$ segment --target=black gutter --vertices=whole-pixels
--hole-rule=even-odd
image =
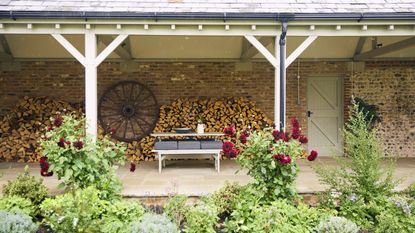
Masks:
[[[279,42],[280,48],[280,80],[280,121],[279,125],[281,131],[285,131],[286,121],[286,70],[285,66],[286,54],[286,43],[287,25],[287,21],[282,21],[281,34]]]
[[[411,20],[415,20],[415,12],[389,13],[226,13],[194,12],[190,13],[162,12],[105,12],[99,11],[95,12],[87,11],[0,11],[0,18],[17,19],[93,19],[152,19],[156,20],[165,19],[175,19],[179,20],[200,19],[210,20],[214,19],[227,20],[262,20],[289,21],[296,20],[300,21],[315,20],[354,20],[358,21],[365,20],[383,20],[388,19]]]

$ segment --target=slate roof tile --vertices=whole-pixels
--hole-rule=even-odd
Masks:
[[[123,11],[146,12],[176,12],[180,13],[185,12],[250,12],[273,13],[282,13],[286,12],[299,13],[352,12],[415,12],[415,0],[99,0],[0,0],[0,10],[5,11],[40,11],[44,10],[61,11]]]

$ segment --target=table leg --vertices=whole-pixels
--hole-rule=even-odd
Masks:
[[[159,168],[159,173],[161,173],[162,167],[162,156],[160,152],[159,151],[158,156],[159,162],[158,160]]]
[[[219,152],[217,155],[217,171],[219,174],[220,170],[220,164],[221,156]]]
[[[162,162],[163,168],[167,167],[166,166],[166,161],[165,157],[163,157]]]

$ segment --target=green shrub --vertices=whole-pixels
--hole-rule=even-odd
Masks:
[[[413,183],[407,187],[404,191],[404,193],[411,197],[411,198],[415,199],[415,183]]]
[[[0,211],[0,233],[35,233],[37,230],[37,225],[33,223],[31,217],[25,214],[21,213],[11,213],[3,211]]]
[[[170,221],[168,217],[164,215],[160,215],[149,213],[147,214],[146,214],[142,217],[141,221],[135,222],[132,225],[131,229],[131,233],[178,233],[178,229],[176,225]]]
[[[184,232],[189,233],[216,233],[214,226],[217,222],[219,218],[218,217],[217,211],[215,207],[208,204],[204,202],[198,202],[195,206],[191,206],[185,214],[186,221],[185,226]]]
[[[107,205],[102,216],[101,227],[101,233],[120,233],[125,231],[133,221],[141,218],[145,214],[145,209],[140,204],[136,202],[122,201],[117,201],[108,205]]]
[[[218,190],[209,196],[207,198],[207,202],[211,203],[212,204],[217,208],[219,215],[228,214],[232,213],[232,201],[236,198],[237,198],[242,188],[243,187],[236,182],[231,183],[231,182],[226,181],[223,187],[222,187]]]
[[[28,166],[26,166],[24,173],[18,175],[16,179],[12,181],[8,181],[8,183],[3,186],[3,194],[5,197],[16,196],[28,199],[30,200],[35,208],[37,213],[39,211],[38,207],[47,196],[48,190],[44,184],[43,185],[43,180],[34,176],[30,176],[28,170]]]
[[[175,195],[168,200],[164,206],[164,211],[168,218],[169,217],[177,226],[181,226],[181,225],[185,219],[185,215],[189,207],[186,204],[188,197],[184,195]]]
[[[381,213],[387,204],[386,197],[391,196],[395,187],[397,182],[393,180],[394,160],[388,158],[388,165],[385,169],[381,164],[385,158],[382,141],[377,127],[370,129],[366,121],[365,115],[359,110],[357,105],[354,103],[350,110],[350,117],[348,122],[344,131],[345,145],[345,154],[347,158],[336,156],[332,156],[337,162],[337,166],[333,167],[321,166],[316,167],[316,171],[319,176],[322,183],[328,186],[328,189],[323,197],[322,203],[326,207],[335,208],[338,203],[340,211],[339,215],[343,216],[351,220],[367,230],[373,230],[377,223],[377,215]]]
[[[317,229],[317,233],[356,233],[359,231],[359,227],[353,222],[343,217],[330,216],[330,217],[325,219],[318,224]]]
[[[275,130],[271,128],[267,128],[262,131],[249,132],[246,130],[239,134],[239,138],[246,138],[238,144],[238,148],[241,152],[237,157],[237,162],[244,168],[248,170],[248,174],[255,179],[249,184],[252,188],[258,190],[257,195],[265,202],[269,202],[281,198],[294,200],[298,197],[295,183],[299,170],[296,160],[303,156],[304,152],[303,144],[308,141],[305,136],[300,134],[301,130],[297,119],[292,118],[292,133]],[[318,156],[314,150],[308,158],[311,162]],[[225,144],[230,142],[224,142],[224,152],[227,146]]]
[[[72,115],[58,116],[52,120],[54,124],[54,129],[46,133],[46,139],[41,142],[44,155],[47,156],[50,165],[49,170],[54,172],[62,182],[59,186],[68,190],[73,190],[79,188],[85,188],[93,185],[100,190],[105,191],[102,195],[108,200],[119,195],[121,188],[121,184],[115,174],[115,164],[124,162],[125,158],[124,153],[126,148],[121,144],[116,144],[106,137],[94,143],[89,135],[86,135],[85,128],[85,119],[78,120]]]
[[[54,230],[58,232],[123,232],[124,227],[129,225],[130,221],[138,218],[144,213],[144,209],[140,204],[115,200],[117,201],[112,202],[105,200],[100,197],[101,192],[93,187],[90,187],[83,190],[78,190],[73,193],[68,193],[58,196],[54,199],[47,199],[42,203],[41,208],[44,218],[43,222]]]
[[[281,199],[268,204],[260,204],[252,198],[248,198],[239,205],[237,205],[230,218],[225,221],[225,232],[244,232],[248,233],[255,232],[280,233],[280,232],[289,233],[303,233],[314,232],[316,227],[320,220],[322,218],[331,213],[329,212],[323,212],[316,208],[311,208],[301,203],[296,206],[289,202]]]
[[[376,216],[378,224],[375,227],[375,232],[378,233],[397,233],[395,232],[404,233],[411,233],[415,232],[415,217],[414,200],[402,197],[396,196],[398,197],[389,198],[387,208],[385,208]]]
[[[9,212],[16,213],[20,212],[24,214],[28,215],[32,217],[35,217],[35,209],[31,201],[25,198],[14,196],[8,196],[10,197],[5,197],[1,199],[0,200],[0,210],[3,210]]]

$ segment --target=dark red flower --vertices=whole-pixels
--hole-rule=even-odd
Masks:
[[[280,134],[282,135],[280,136],[283,141],[288,142],[290,139],[290,137],[288,133],[286,132],[281,132]]]
[[[84,147],[84,143],[82,141],[78,140],[78,141],[73,142],[73,146],[79,150],[80,150]]]
[[[285,156],[282,154],[274,154],[273,157],[275,160],[279,161]]]
[[[234,144],[232,142],[228,141],[227,141],[223,143],[222,146],[222,150],[223,150],[225,154],[229,154],[230,151],[234,148]]]
[[[48,177],[53,176],[53,172],[42,171],[42,169],[40,172],[41,176],[46,177]]]
[[[241,134],[239,138],[239,139],[242,144],[246,144],[247,142],[247,137],[249,137],[245,134]]]
[[[313,150],[310,152],[310,156],[309,154],[307,158],[309,161],[314,161],[318,156],[318,155],[317,151]]]
[[[298,131],[300,127],[299,122],[297,119],[298,118],[291,118],[291,122],[293,130],[294,129],[298,129]]]
[[[53,126],[49,126],[47,129],[47,131],[52,131],[54,129]]]
[[[223,131],[225,135],[234,135],[236,133],[236,129],[232,126],[228,126],[230,127],[225,127]]]
[[[55,117],[53,121],[53,125],[57,127],[60,127],[61,126],[63,122],[62,117],[58,116],[59,117]]]
[[[39,162],[41,169],[43,169],[48,170],[49,166],[47,159],[47,157],[44,157],[44,156],[40,158]]]
[[[136,164],[134,163],[130,163],[130,172],[134,172],[136,169]]]
[[[276,130],[273,130],[272,135],[273,136],[275,141],[277,141],[281,139],[281,135],[280,131]]]
[[[62,136],[57,143],[58,146],[62,148],[65,148],[66,141],[65,140]]]
[[[236,158],[238,156],[239,152],[239,150],[235,148],[233,148],[226,154],[231,158]]]
[[[116,133],[116,129],[114,128],[113,127],[110,131],[110,134],[113,135]]]
[[[303,144],[304,144],[308,143],[308,139],[305,135],[301,135],[299,138],[299,141]]]
[[[46,176],[46,177],[54,175],[53,174],[53,172],[48,172],[49,166],[49,164],[47,160],[47,157],[44,156],[40,158],[39,163],[41,168],[40,173],[41,176]]]
[[[288,155],[281,157],[282,158],[278,161],[283,165],[286,165],[291,163],[291,157]]]
[[[293,139],[298,139],[299,138],[301,133],[300,132],[299,128],[292,128],[292,134],[291,135]]]

